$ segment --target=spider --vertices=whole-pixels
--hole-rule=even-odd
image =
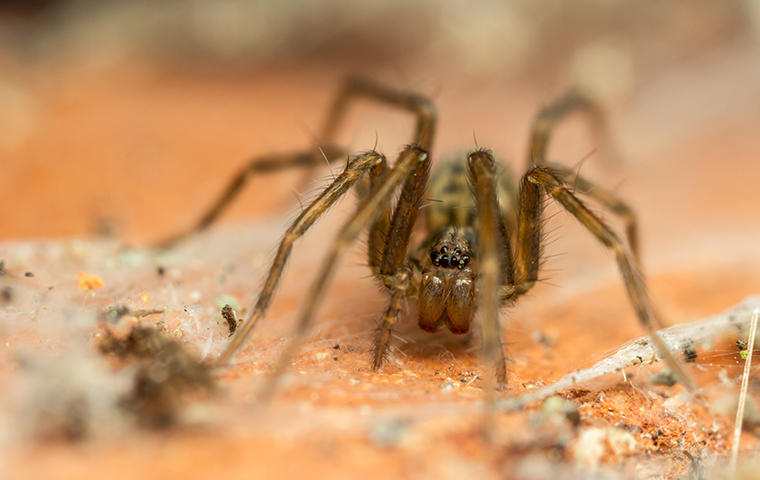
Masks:
[[[316,166],[328,160],[346,159],[345,169],[305,208],[286,231],[254,306],[217,363],[227,365],[266,313],[294,244],[333,204],[354,187],[360,194],[359,206],[342,227],[307,294],[293,338],[273,374],[268,392],[304,339],[343,251],[363,230],[368,229],[368,261],[373,274],[387,290],[389,300],[372,345],[371,369],[378,372],[386,358],[393,328],[407,299],[419,301],[419,327],[431,333],[445,328],[456,334],[468,333],[477,310],[480,324],[483,362],[493,373],[483,375],[486,391],[507,388],[508,375],[499,319],[500,307],[511,304],[537,283],[542,251],[542,210],[545,196],[551,196],[614,254],[638,318],[658,351],[683,383],[690,387],[689,378],[656,332],[657,320],[637,263],[637,237],[635,217],[629,207],[616,197],[560,165],[548,161],[545,156],[553,126],[569,114],[582,109],[600,115],[593,103],[581,95],[571,93],[544,109],[535,117],[527,169],[515,189],[507,172],[487,150],[479,149],[443,168],[428,182],[437,113],[431,101],[416,93],[401,91],[361,78],[349,78],[340,91],[329,114],[320,139],[321,148],[294,154],[277,154],[252,160],[232,181],[223,194],[196,226],[174,240],[208,227],[231,202],[251,176],[290,168]],[[417,121],[412,143],[403,149],[393,166],[376,150],[350,154],[333,141],[349,104],[361,97],[413,113]],[[626,243],[583,204],[571,184],[619,217],[626,226]],[[410,246],[412,233],[419,216],[426,235],[419,246]],[[425,197],[437,200],[422,210]]]

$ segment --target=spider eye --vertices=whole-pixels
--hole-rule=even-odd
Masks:
[[[448,248],[446,246],[442,246],[444,247],[441,247],[440,252],[442,255],[446,255],[448,252]]]
[[[469,264],[470,257],[466,255],[463,255],[459,260],[458,265],[457,263],[457,268],[461,270],[462,269]]]
[[[437,267],[440,266],[440,262],[441,256],[439,252],[435,251],[432,251],[430,255],[433,265]]]

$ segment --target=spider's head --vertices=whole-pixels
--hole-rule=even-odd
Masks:
[[[419,297],[419,327],[430,332],[438,331],[446,327],[453,333],[462,334],[468,332],[474,308],[475,271],[473,267],[473,243],[469,229],[458,230],[449,229],[432,242],[428,255],[423,261],[423,266]]]

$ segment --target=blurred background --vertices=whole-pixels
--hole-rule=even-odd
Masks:
[[[711,146],[702,145],[699,151],[726,152],[713,140],[727,131],[735,142],[753,143],[750,124],[757,121],[760,92],[760,62],[757,48],[760,7],[750,0],[582,1],[569,3],[555,0],[461,2],[433,0],[406,2],[401,0],[335,1],[158,0],[142,1],[37,0],[0,2],[0,239],[81,235],[114,235],[135,242],[151,242],[190,225],[222,189],[226,179],[256,154],[309,148],[343,75],[357,73],[432,97],[442,116],[435,152],[487,146],[506,159],[518,173],[523,169],[530,121],[537,110],[570,87],[580,87],[595,96],[610,116],[613,136],[624,161],[611,181],[621,183],[641,181],[658,169],[640,166],[655,163],[668,178],[654,179],[651,188],[672,191],[658,200],[680,202],[672,186],[686,184],[700,197],[708,186],[695,187],[692,174],[658,164],[673,164],[673,151],[685,156],[710,133]],[[411,119],[384,108],[357,109],[345,131],[345,141],[356,150],[377,146],[391,156],[410,138]],[[258,183],[226,218],[242,218],[293,204],[297,173]],[[556,156],[574,166],[598,147],[583,128],[570,126],[558,134]],[[703,222],[703,213],[713,211],[716,221],[722,218],[712,202],[702,202],[693,222]],[[697,210],[691,198],[683,204],[684,215]],[[708,170],[723,169],[720,158],[711,158]],[[592,176],[600,161],[593,159],[587,173]],[[714,187],[736,192],[736,184]]]

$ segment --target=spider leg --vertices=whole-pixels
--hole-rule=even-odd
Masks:
[[[527,160],[527,168],[544,163],[549,141],[553,130],[559,122],[570,115],[580,111],[586,112],[590,117],[595,132],[605,145],[609,146],[607,127],[604,116],[598,106],[593,100],[579,92],[572,91],[541,110],[534,120],[532,130],[529,154]]]
[[[483,149],[469,154],[468,165],[470,178],[479,218],[478,245],[477,310],[479,314],[483,346],[483,364],[494,373],[484,376],[487,412],[493,410],[494,394],[495,388],[502,389],[507,387],[508,378],[499,318],[499,310],[506,290],[513,290],[514,277],[511,247],[502,213],[499,207],[493,156]]]
[[[299,238],[339,199],[362,178],[367,171],[385,163],[384,156],[375,152],[368,152],[350,158],[344,171],[309,205],[300,214],[286,232],[279,246],[266,280],[255,305],[248,313],[242,326],[217,361],[218,364],[225,364],[230,361],[265,312],[273,296],[292,249],[293,243]]]
[[[339,258],[358,234],[367,226],[373,222],[391,200],[394,192],[401,183],[417,174],[430,161],[427,152],[415,144],[406,148],[400,155],[396,163],[367,199],[361,203],[358,209],[342,228],[337,238],[334,242],[305,299],[301,315],[295,329],[293,338],[277,365],[262,393],[263,400],[269,398],[274,391],[277,382],[302,343],[314,319],[317,309],[334,272],[334,268]]]
[[[410,290],[413,288],[414,282],[413,270],[409,266],[404,265],[393,275],[387,276],[382,280],[389,283],[390,299],[374,338],[372,350],[372,371],[376,372],[380,369],[386,357],[393,327],[400,316],[403,302],[410,294]]]
[[[636,259],[639,259],[638,230],[636,218],[632,210],[625,202],[618,198],[612,193],[579,175],[567,167],[551,162],[544,162],[543,165],[550,167],[561,179],[566,184],[573,184],[576,190],[588,196],[598,202],[604,207],[608,209],[620,219],[624,224],[627,241],[632,253]]]
[[[417,125],[414,138],[416,142],[402,153],[393,170],[388,171],[385,159],[375,152],[369,152],[351,159],[344,172],[311,204],[304,210],[285,234],[255,307],[251,310],[238,333],[217,361],[221,364],[227,363],[243,343],[265,311],[275,291],[293,244],[332,204],[359,181],[366,171],[370,171],[370,194],[360,205],[375,205],[374,211],[361,206],[355,217],[361,226],[370,225],[370,253],[389,238],[397,238],[398,234],[386,235],[395,228],[389,220],[390,196],[398,185],[404,181],[411,168],[415,177],[420,176],[429,169],[429,161],[422,162],[417,158],[428,159],[427,150],[433,137],[436,118],[435,106],[424,97],[413,93],[397,91],[362,79],[354,78],[348,80],[339,94],[329,115],[321,138],[330,145],[351,98],[362,96],[416,113]],[[242,186],[244,179],[233,181],[232,186],[217,206],[211,210],[211,221]],[[370,265],[379,266],[380,256],[370,254]],[[357,233],[353,232],[341,237],[345,243],[350,242]],[[306,319],[306,326],[298,327],[302,337],[312,319]],[[306,304],[308,310],[316,309],[315,301]],[[300,342],[298,335],[292,344],[298,346]],[[324,269],[330,274],[331,266]],[[316,163],[305,162],[304,165],[312,165]],[[348,224],[345,230],[351,230]],[[289,158],[280,156],[281,160]],[[417,163],[425,164],[417,167]]]
[[[171,246],[187,236],[200,232],[212,224],[238,195],[248,180],[257,175],[297,167],[312,167],[320,165],[326,158],[328,162],[346,155],[344,149],[335,145],[336,134],[345,114],[350,101],[358,97],[364,97],[409,111],[417,115],[417,126],[413,142],[429,152],[434,132],[436,113],[435,108],[429,100],[422,96],[411,92],[398,91],[358,77],[352,77],[347,79],[334,102],[326,121],[318,142],[323,148],[292,154],[277,154],[254,159],[233,178],[217,200],[193,227],[160,243],[159,247],[166,248]]]
[[[690,390],[694,389],[691,379],[667,347],[657,332],[658,320],[654,309],[646,291],[643,277],[638,268],[637,262],[629,247],[606,225],[587,208],[572,192],[561,176],[548,167],[538,166],[525,173],[521,182],[520,200],[521,204],[518,239],[518,259],[517,266],[520,278],[524,278],[531,285],[536,281],[540,254],[539,250],[541,202],[541,188],[561,204],[566,210],[572,214],[601,242],[614,254],[623,277],[628,293],[641,324],[647,332],[658,353],[665,361],[685,387]]]
[[[604,115],[596,103],[590,98],[576,91],[572,91],[540,111],[533,123],[528,161],[528,169],[534,166],[547,166],[552,168],[561,178],[564,183],[569,184],[572,177],[572,184],[620,218],[624,223],[628,242],[634,256],[639,259],[638,232],[636,218],[631,209],[613,194],[591,183],[568,168],[547,160],[546,155],[551,134],[559,122],[571,115],[579,111],[587,113],[597,135],[601,142],[607,146],[606,150],[611,150],[608,131]]]
[[[392,327],[398,319],[403,300],[412,294],[416,282],[413,269],[405,263],[410,237],[424,196],[430,167],[429,153],[434,136],[437,116],[435,106],[424,96],[411,92],[396,90],[361,77],[351,77],[346,80],[335,102],[322,134],[322,138],[333,138],[346,111],[349,101],[362,97],[415,113],[417,122],[412,143],[428,154],[428,159],[417,166],[413,174],[406,179],[394,211],[391,216],[391,202],[382,202],[378,213],[370,228],[368,241],[369,253],[369,263],[374,273],[390,291],[390,299],[373,344],[372,370],[376,371],[381,367],[390,340]],[[374,194],[380,186],[384,184],[387,173],[379,169],[372,172],[370,190]]]
[[[370,227],[368,235],[368,262],[374,274],[377,275],[379,271],[379,267],[382,261],[383,250],[388,235],[390,222],[390,204],[384,206],[379,214]],[[375,192],[384,180],[388,172],[388,167],[387,162],[383,162],[370,170],[370,189],[362,197],[360,191],[360,199],[364,199]]]
[[[560,174],[565,183],[570,183],[569,179],[574,177],[573,184],[586,194],[610,210],[624,222],[628,241],[633,254],[638,258],[639,251],[636,219],[631,209],[611,193],[594,185],[583,178],[578,176],[568,168],[546,160],[546,154],[551,134],[553,130],[560,121],[578,111],[586,112],[589,116],[597,136],[606,147],[608,151],[612,150],[605,118],[598,106],[592,99],[578,92],[570,92],[539,112],[533,124],[528,161],[528,170],[533,166],[550,166]]]
[[[414,294],[414,290],[419,283],[419,278],[415,278],[413,268],[406,263],[409,241],[424,197],[431,163],[428,156],[406,180],[402,189],[392,217],[389,219],[389,202],[381,214],[380,219],[370,233],[370,262],[374,273],[390,291],[390,300],[382,319],[373,343],[372,371],[379,370],[385,357],[390,340],[392,327],[399,318],[403,300]],[[375,230],[386,228],[387,234],[381,241]],[[373,263],[373,252],[375,255],[377,263]],[[382,255],[376,256],[377,251],[382,251]]]
[[[320,138],[327,140],[334,138],[347,109],[349,101],[357,97],[363,97],[398,108],[403,109],[415,114],[417,121],[414,137],[412,143],[429,152],[435,132],[435,125],[437,116],[435,107],[426,97],[412,92],[401,91],[382,85],[361,77],[348,77],[334,102]]]
[[[202,231],[212,224],[239,194],[247,182],[253,177],[259,175],[297,167],[312,167],[323,163],[326,158],[330,161],[346,155],[338,146],[329,145],[319,149],[295,153],[277,154],[257,158],[253,160],[232,179],[219,197],[195,225],[179,234],[162,241],[158,246],[162,248],[168,248],[184,238]]]

